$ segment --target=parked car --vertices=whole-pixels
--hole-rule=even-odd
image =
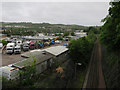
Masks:
[[[22,46],[22,41],[21,40],[17,40],[16,43],[16,45],[18,45]]]
[[[44,44],[39,44],[41,43],[38,44],[40,48],[44,48]]]
[[[51,40],[51,44],[55,44],[55,41],[53,40]]]
[[[15,43],[8,43],[6,47],[6,52],[12,54],[14,51]]]
[[[45,42],[44,45],[46,46],[50,46],[50,42]]]
[[[35,43],[34,42],[30,42],[29,45],[30,50],[31,49],[35,49]]]
[[[28,51],[29,49],[29,45],[27,43],[23,43],[23,51]]]
[[[21,53],[21,46],[20,45],[16,45],[14,49],[14,53],[17,54],[17,53]]]

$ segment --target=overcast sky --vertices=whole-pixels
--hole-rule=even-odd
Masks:
[[[109,2],[2,2],[2,21],[7,22],[39,22],[39,23],[43,22],[57,24],[75,24],[88,26],[93,25],[102,25],[101,20],[102,19],[108,14],[109,4]]]

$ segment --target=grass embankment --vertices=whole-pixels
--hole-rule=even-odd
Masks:
[[[119,84],[120,82],[119,80],[120,76],[119,67],[120,55],[118,58],[117,54],[116,56],[114,52],[108,52],[105,47],[106,46],[102,46],[102,64],[103,72],[105,80],[106,86],[108,88],[119,88]]]

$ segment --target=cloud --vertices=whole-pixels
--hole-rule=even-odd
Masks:
[[[21,21],[36,22],[46,22],[53,23],[58,24],[56,23],[65,24],[71,24],[88,25],[101,25],[103,24],[99,21],[102,19],[108,14],[109,3],[107,2],[73,2],[3,2],[2,5],[2,20],[5,21],[17,22]]]

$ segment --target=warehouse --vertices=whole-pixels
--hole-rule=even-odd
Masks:
[[[12,65],[14,66],[22,69],[23,68],[29,66],[31,66],[35,60],[36,62],[35,61],[36,69],[36,70],[38,74],[46,70],[51,67],[52,63],[52,59],[53,55],[42,50],[35,50],[31,52],[27,52],[27,53],[21,55],[22,59],[22,61],[20,61]]]
[[[67,60],[68,54],[67,55],[68,51],[68,47],[67,49],[66,46],[56,46],[52,47],[44,49],[45,51],[53,55],[54,57],[52,58],[56,60],[54,60],[55,62],[56,63],[61,64],[63,62]]]

